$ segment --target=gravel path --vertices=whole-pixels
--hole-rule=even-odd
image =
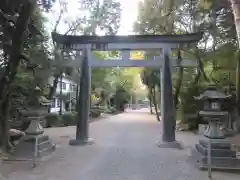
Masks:
[[[207,180],[207,172],[195,169],[192,164],[187,161],[190,148],[196,142],[197,137],[190,133],[180,132],[177,133],[177,139],[182,142],[185,148],[183,150],[167,149],[161,149],[156,146],[156,141],[160,139],[160,126],[153,116],[149,115],[143,111],[138,110],[136,111],[131,111],[118,115],[109,117],[103,120],[91,123],[90,128],[90,133],[96,144],[90,146],[76,147],[68,146],[68,140],[75,135],[75,127],[69,127],[47,129],[46,133],[52,136],[53,140],[57,143],[57,148],[52,157],[42,162],[33,170],[30,163],[23,163],[5,164],[4,167],[9,169],[14,169],[13,173],[9,170],[8,175],[9,180]],[[220,180],[240,180],[240,175],[214,172],[213,179]]]

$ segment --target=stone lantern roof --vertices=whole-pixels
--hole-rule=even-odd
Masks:
[[[217,99],[221,100],[230,99],[231,97],[231,95],[227,95],[217,90],[218,89],[214,86],[211,86],[209,87],[201,94],[197,97],[194,98],[197,100],[204,100]]]

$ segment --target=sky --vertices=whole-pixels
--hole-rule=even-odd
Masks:
[[[136,21],[138,12],[138,2],[141,0],[118,0],[121,4],[121,10],[122,8],[121,16],[120,29],[119,27],[118,35],[129,35],[133,34],[133,23]],[[67,1],[68,3],[68,13],[64,16],[72,19],[75,19],[82,14],[84,14],[84,11],[79,9],[80,8],[79,1],[79,0],[70,0],[72,1]],[[50,23],[47,26],[47,28],[52,30],[58,16],[59,12],[59,4],[55,3],[53,10],[53,11],[57,12],[46,16],[48,17]],[[61,23],[58,29],[59,33],[63,33],[67,30],[67,26],[63,23]],[[98,32],[99,35],[103,35],[103,32],[99,31]]]
[[[118,34],[121,35],[128,35],[132,34],[133,31],[132,26],[133,28],[133,23],[136,21],[138,12],[138,4],[139,0],[118,0],[121,2],[122,8],[121,21],[121,25]]]

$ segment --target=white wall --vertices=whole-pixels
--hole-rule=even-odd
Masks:
[[[76,89],[77,84],[68,78],[64,77],[62,79],[62,93],[65,94],[70,93],[71,91],[73,97],[74,95],[75,97]],[[56,113],[60,111],[60,99],[58,98],[54,98],[52,102],[51,108],[50,112],[55,113],[56,111]],[[59,80],[56,90],[56,94],[60,94],[60,82]],[[66,103],[62,102],[62,111],[65,112],[65,104]],[[52,86],[53,81],[53,77],[50,77],[49,80],[49,82]],[[76,87],[71,87],[71,86],[75,86]]]
[[[53,98],[50,111],[52,113],[56,113],[60,111],[60,99],[57,98]],[[62,108],[63,106],[62,111],[65,112],[65,107],[63,102],[62,104]]]
[[[71,85],[76,85],[74,86],[78,85],[73,81],[67,78],[63,77],[62,80],[63,85],[62,92],[63,93],[69,93],[69,92],[74,90],[71,89]],[[59,94],[60,92],[60,79],[57,86],[56,93]],[[49,80],[49,84],[51,84],[52,86],[53,81],[53,77],[50,77]]]

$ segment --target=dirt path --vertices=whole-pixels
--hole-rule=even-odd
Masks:
[[[161,140],[161,126],[154,117],[143,111],[130,111],[125,113],[105,118],[101,121],[96,121],[90,124],[90,135],[96,143],[90,146],[73,147],[68,145],[69,139],[75,136],[75,127],[52,128],[46,130],[46,134],[50,134],[57,146],[56,152],[49,158],[39,164],[35,169],[31,169],[31,164],[27,163],[19,163],[4,165],[13,171],[7,173],[9,180],[67,180],[65,179],[74,180],[160,180],[207,180],[207,173],[194,168],[192,164],[187,161],[190,149],[197,141],[197,136],[187,132],[177,132],[177,140],[181,141],[184,146],[184,150],[168,149],[161,149],[156,146],[156,141]],[[212,176],[218,180],[239,180],[240,176],[235,174],[215,173]]]

